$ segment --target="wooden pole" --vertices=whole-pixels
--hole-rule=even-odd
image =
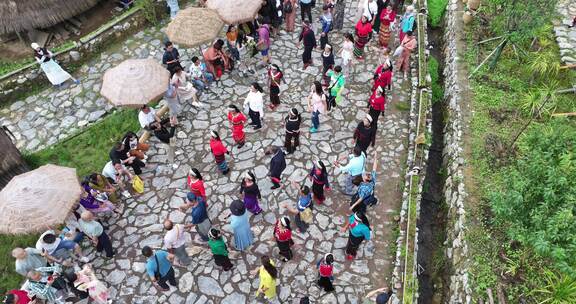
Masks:
[[[550,115],[553,117],[563,117],[576,116],[576,112],[570,112],[568,113],[557,113]]]
[[[470,79],[488,60],[488,59],[492,57],[500,47],[502,45],[506,42],[506,38],[505,37],[494,50],[477,66],[472,72],[468,78]]]

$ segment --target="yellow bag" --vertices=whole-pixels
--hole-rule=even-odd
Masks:
[[[310,208],[306,208],[304,211],[300,212],[300,218],[304,223],[308,224],[312,223],[312,219],[313,217],[312,212]]]
[[[132,186],[133,190],[140,194],[144,192],[144,186],[143,181],[138,177],[140,176],[135,175],[132,180]]]

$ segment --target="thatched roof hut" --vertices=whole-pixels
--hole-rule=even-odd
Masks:
[[[15,33],[21,32],[35,28],[44,28],[49,27],[81,13],[94,6],[99,0],[7,0],[0,0],[0,34]]]
[[[13,143],[9,133],[5,127],[0,126],[0,148],[2,152],[0,154],[0,190],[15,176],[23,173],[28,171],[28,167],[22,157],[19,151]]]

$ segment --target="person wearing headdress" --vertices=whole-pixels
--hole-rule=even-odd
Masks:
[[[226,244],[222,238],[220,230],[215,228],[211,228],[209,232],[209,238],[208,244],[211,250],[216,265],[222,267],[224,271],[230,270],[233,266],[229,258],[229,253]]]
[[[180,210],[184,212],[188,209],[192,207],[191,218],[191,224],[185,225],[185,228],[190,229],[193,227],[195,227],[198,234],[202,240],[202,241],[207,242],[209,238],[208,233],[211,227],[211,222],[208,216],[207,209],[207,205],[204,199],[200,196],[198,196],[191,192],[190,191],[187,195],[186,203],[180,206]]]
[[[286,167],[285,154],[280,147],[274,146],[268,146],[265,150],[265,155],[273,155],[270,164],[270,169],[269,174],[271,181],[273,185],[271,188],[272,190],[276,189],[280,187],[281,177],[282,173]]]
[[[217,166],[224,176],[229,172],[229,169],[226,161],[225,154],[231,155],[230,153],[224,145],[221,140],[217,131],[213,130],[211,132],[210,147],[215,159]]]
[[[284,146],[288,153],[289,154],[294,153],[296,149],[300,144],[299,138],[300,134],[301,115],[296,108],[292,108],[289,112],[289,115],[285,119],[285,131],[286,133],[285,138],[285,142]]]
[[[284,216],[277,221],[274,228],[274,237],[277,243],[279,249],[279,253],[283,256],[282,261],[286,262],[292,259],[293,255],[292,250],[291,252],[291,247],[294,243],[292,239],[292,236],[289,217]]]
[[[250,227],[248,216],[243,202],[239,200],[234,200],[230,206],[231,215],[230,216],[230,224],[233,231],[234,237],[234,243],[236,250],[242,251],[248,248],[254,241],[254,237]]]
[[[312,169],[310,172],[309,177],[312,182],[312,191],[314,198],[318,204],[322,204],[324,202],[325,198],[324,190],[329,190],[330,188],[327,170],[325,164],[321,160],[317,160],[314,164]]]
[[[372,124],[376,134],[379,116],[385,111],[386,97],[386,93],[383,87],[379,86],[374,91],[369,99],[368,108],[369,106],[369,114],[372,119]]]
[[[358,60],[362,60],[364,57],[364,48],[368,43],[370,39],[370,36],[372,32],[372,25],[366,15],[363,15],[360,19],[356,25],[355,30],[356,35],[354,47],[354,55]]]
[[[380,46],[388,48],[390,39],[392,32],[390,25],[394,23],[396,16],[396,12],[392,9],[392,5],[389,3],[381,12],[379,18],[380,22],[379,35],[379,42]]]
[[[74,78],[67,72],[54,60],[52,52],[41,46],[36,43],[32,43],[31,46],[34,50],[34,56],[37,62],[40,66],[42,70],[52,85],[59,86],[69,79],[73,80],[74,84],[79,84],[79,80]]]
[[[346,252],[346,260],[353,260],[356,256],[358,250],[363,240],[367,240],[367,241],[371,239],[371,231],[369,222],[365,214],[357,212],[351,215],[350,215],[344,227],[342,227],[342,232],[349,230],[349,236],[345,252]]]
[[[232,129],[232,136],[237,145],[238,148],[242,148],[244,146],[245,142],[244,124],[246,123],[247,119],[237,106],[233,105],[229,105],[228,109],[228,113],[227,117]]]
[[[296,208],[292,208],[286,203],[283,204],[283,207],[290,213],[295,215],[295,223],[300,233],[305,233],[313,219],[312,210],[313,207],[311,203],[312,201],[312,196],[310,192],[310,188],[305,185],[300,186],[295,182],[293,181],[292,185],[299,190],[299,199]]]
[[[280,96],[279,98],[280,90],[280,84],[283,79],[283,74],[278,65],[276,64],[271,64],[268,71],[268,75],[270,94],[270,100],[271,104],[269,106],[270,110],[275,110],[280,104]]]
[[[332,253],[327,253],[322,259],[317,262],[317,268],[319,273],[319,277],[317,283],[321,287],[323,288],[325,292],[332,292],[335,290],[332,283],[334,279],[333,274],[333,266],[334,258]]]
[[[299,37],[298,47],[301,41],[304,47],[304,50],[302,56],[303,66],[303,70],[304,70],[313,63],[312,56],[312,52],[316,45],[316,41],[314,33],[309,22],[303,21],[302,31]]]
[[[259,205],[258,199],[261,199],[261,194],[258,185],[257,186],[255,175],[249,171],[245,173],[242,179],[240,187],[240,194],[244,194],[244,205],[252,214],[256,215],[262,212],[262,210]]]
[[[196,196],[202,197],[205,201],[207,201],[205,188],[202,175],[200,173],[198,169],[194,168],[193,168],[189,170],[189,172],[187,180],[187,184],[189,187],[191,192]]]
[[[385,48],[382,53],[381,62],[382,62],[378,67],[375,72],[373,78],[374,82],[372,87],[372,91],[375,91],[379,86],[385,89],[391,90],[393,66],[392,62],[390,58],[390,52],[388,48]]]
[[[371,115],[366,114],[365,118],[359,123],[354,133],[355,146],[360,148],[362,152],[366,153],[366,151],[370,145],[374,146],[375,142],[375,130],[372,126],[373,120]]]
[[[330,78],[326,73],[334,67],[335,63],[332,47],[331,45],[326,43],[325,46],[322,47],[324,51],[321,53],[323,67],[322,74],[323,81],[323,85],[327,87],[329,84]]]

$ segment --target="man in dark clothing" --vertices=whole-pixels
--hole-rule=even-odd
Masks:
[[[370,145],[374,146],[375,142],[376,129],[372,125],[372,118],[368,113],[361,123],[359,123],[354,133],[354,138],[356,142],[355,146],[359,148],[362,152],[366,153],[366,151]]]
[[[179,53],[177,49],[173,46],[172,42],[168,41],[165,44],[165,51],[163,55],[162,62],[163,64],[167,65],[167,69],[170,71],[171,77],[172,77],[175,72],[176,67],[180,67],[183,71],[183,68],[180,63],[179,60]]]
[[[311,11],[313,6],[312,5],[312,0],[300,0],[301,14],[301,19],[304,23],[306,15],[308,18],[308,23],[311,24],[312,22],[312,16]]]
[[[150,124],[149,129],[154,132],[154,135],[161,141],[167,144],[169,144],[172,137],[174,137],[175,131],[175,127],[171,122],[170,124],[169,119],[164,119],[160,122],[154,122]],[[168,129],[167,125],[168,127],[169,125],[169,131]]]
[[[281,177],[282,173],[286,167],[285,155],[281,148],[274,146],[270,146],[265,149],[265,155],[272,155],[270,166],[270,171],[269,175],[271,179],[273,185],[270,189],[276,189],[280,187]]]
[[[122,164],[133,168],[135,175],[139,175],[143,172],[141,168],[145,167],[145,164],[135,156],[131,156],[127,152],[126,154],[124,145],[121,141],[115,144],[114,148],[110,151],[109,156],[113,164]]]
[[[312,51],[317,46],[316,42],[315,35],[308,22],[303,22],[303,28],[299,38],[298,46],[302,42],[304,46],[304,50],[302,55],[303,65],[304,63],[303,70],[304,70],[310,65],[312,64]]]

